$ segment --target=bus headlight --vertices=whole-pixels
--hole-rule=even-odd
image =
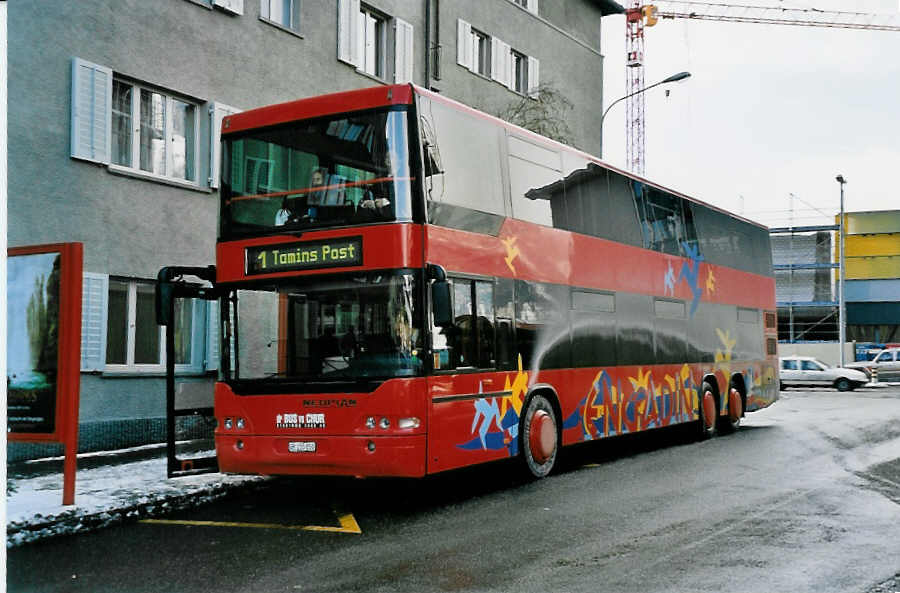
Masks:
[[[231,430],[233,427],[233,418],[229,417],[226,417],[224,421],[224,428],[227,430]]]
[[[419,418],[412,417],[410,418],[403,418],[399,419],[398,424],[398,429],[412,429],[420,427],[420,422]]]
[[[380,421],[380,426],[381,428],[386,430],[386,429],[390,428],[390,420],[386,417],[382,417]]]
[[[365,422],[365,426],[370,429],[374,429],[376,425],[376,421],[374,417],[368,417]]]
[[[245,428],[245,421],[242,417],[238,417],[236,421],[236,429],[241,430]]]

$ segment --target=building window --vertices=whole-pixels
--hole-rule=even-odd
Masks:
[[[522,94],[526,94],[528,90],[528,57],[512,49],[511,53],[512,58],[512,75],[511,88],[517,92]]]
[[[115,78],[113,82],[112,105],[111,163],[165,177],[196,182],[197,142],[197,105],[151,89]]]
[[[359,69],[368,74],[380,78],[385,78],[386,21],[384,17],[365,7],[361,7],[357,20],[357,41],[359,45],[358,54],[360,58]]]
[[[538,14],[538,0],[512,0],[513,3],[524,8],[529,11],[535,14]]]
[[[414,55],[414,32],[411,24],[399,18],[386,15],[364,5],[357,0],[338,0],[338,45],[337,58],[341,61],[353,66],[359,72],[386,81],[392,78],[394,83],[406,83],[413,81]]]
[[[473,71],[489,78],[491,74],[491,38],[487,35],[479,31],[472,29],[471,33],[472,37],[473,65]]]
[[[201,114],[198,103],[166,91],[132,82],[114,74],[110,68],[73,57],[70,123],[70,157],[108,166],[119,173],[198,190],[200,178],[207,179],[213,172],[199,172],[199,153],[207,144],[198,140]],[[220,104],[212,104],[215,119],[210,128],[209,146],[218,146],[219,124],[223,113],[238,111]]]
[[[260,14],[260,18],[295,32],[299,33],[300,29],[300,0],[261,0]]]
[[[154,305],[154,285],[150,282],[110,279],[109,284],[107,327],[106,360],[107,367],[119,367],[132,370],[161,370],[164,358],[164,340],[162,328],[156,324]]]
[[[155,284],[151,281],[110,278],[108,282],[106,325],[105,370],[113,372],[159,372],[165,369],[165,328],[156,324],[154,297]],[[208,315],[214,317],[215,313],[207,302],[194,299],[176,299],[175,304],[175,367],[177,372],[202,372],[204,368],[215,368],[214,364],[204,360],[207,348],[207,324],[215,324],[215,318],[207,320]]]

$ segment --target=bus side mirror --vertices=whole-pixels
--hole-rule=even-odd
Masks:
[[[176,296],[190,298],[196,297],[207,298],[204,294],[211,294],[209,289],[203,289],[196,286],[188,286],[183,277],[187,275],[196,277],[211,283],[215,289],[216,270],[215,266],[197,267],[169,266],[161,269],[158,273],[154,299],[157,324],[165,326],[171,325],[173,312],[173,300]]]
[[[452,325],[453,321],[450,290],[450,285],[447,279],[446,271],[442,266],[435,264],[426,264],[426,270],[427,278],[432,281],[431,287],[432,312],[434,325],[438,327],[446,327]]]
[[[170,313],[172,307],[173,289],[173,285],[171,281],[160,277],[156,285],[155,296],[155,305],[156,321],[158,325],[169,326],[171,322]]]
[[[436,327],[446,327],[452,325],[453,321],[451,305],[450,284],[445,280],[436,280],[431,284],[433,322]]]

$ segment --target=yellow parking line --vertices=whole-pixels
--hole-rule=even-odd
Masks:
[[[231,522],[215,521],[186,520],[166,519],[144,519],[139,522],[147,524],[160,524],[211,527],[233,527],[290,530],[358,534],[363,534],[354,516],[350,513],[338,514],[338,521],[341,527],[329,526],[299,525],[287,525],[272,523]]]

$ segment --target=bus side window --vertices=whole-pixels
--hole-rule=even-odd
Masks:
[[[508,161],[513,218],[564,229],[567,225],[567,218],[564,205],[553,210],[554,195],[563,195],[561,154],[549,148],[511,135],[508,138]]]
[[[517,351],[515,339],[514,320],[515,313],[514,296],[514,280],[506,278],[497,278],[494,287],[495,332],[497,368],[503,370],[513,370],[517,368]]]
[[[494,368],[496,364],[495,344],[494,293],[493,282],[475,281],[475,303],[477,347],[478,353],[478,367],[483,368]]]
[[[423,149],[425,153],[427,212],[428,220],[431,224],[496,235],[506,216],[505,194],[502,182],[500,155],[501,129],[498,125],[438,101],[419,96],[418,101]]]
[[[497,366],[496,353],[494,283],[490,281],[478,281],[451,277],[452,292],[453,324],[442,328],[434,328],[436,356],[449,363],[440,362],[440,368],[493,368]],[[439,350],[447,351],[443,356]]]
[[[451,279],[453,291],[453,302],[454,320],[453,325],[445,330],[448,335],[448,344],[450,351],[450,368],[476,367],[476,343],[474,337],[475,330],[472,313],[472,281],[458,278]]]

